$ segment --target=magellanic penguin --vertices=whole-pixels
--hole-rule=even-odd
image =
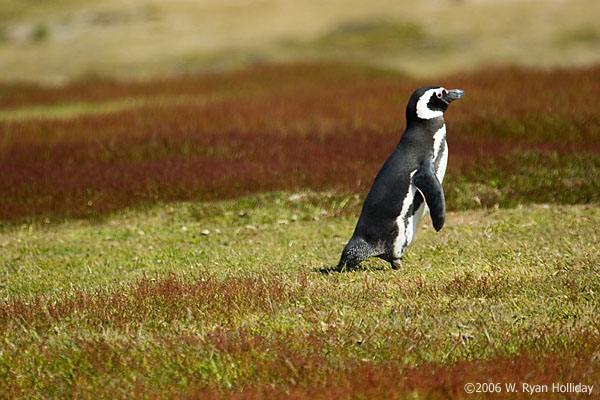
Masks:
[[[450,90],[437,86],[428,86],[417,89],[411,96],[406,109],[406,129],[397,146],[378,173],[366,198],[353,235],[343,250],[337,270],[352,269],[366,259],[373,256],[381,258],[390,263],[393,269],[401,267],[401,257],[414,238],[417,225],[429,209],[434,228],[439,231],[445,222],[445,200],[441,183],[445,174],[448,158],[448,149],[446,141],[446,129],[443,115],[452,101],[463,97],[465,91],[458,89]]]

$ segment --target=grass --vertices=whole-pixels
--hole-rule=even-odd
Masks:
[[[571,204],[595,202],[600,181],[600,158],[590,153],[561,154],[556,152],[538,152],[513,152],[492,160],[481,158],[478,164],[473,165],[468,169],[464,169],[461,174],[451,175],[445,183],[447,199],[453,209],[464,209],[499,206],[504,207],[512,207],[528,203],[554,203]]]
[[[120,82],[97,78],[52,88],[21,84],[0,86],[0,306],[0,398],[179,398],[183,399],[484,398],[463,392],[467,382],[485,382],[546,384],[572,382],[592,385],[600,381],[599,265],[600,122],[594,100],[600,93],[597,68],[539,71],[504,68],[439,79],[441,85],[466,89],[467,96],[447,112],[450,164],[444,185],[449,212],[444,230],[436,234],[427,219],[397,272],[380,260],[367,260],[357,272],[330,273],[351,233],[371,179],[400,137],[406,100],[414,88],[429,83],[382,70],[332,63],[261,66],[237,72],[139,82]],[[495,397],[532,398],[523,392]],[[357,30],[379,36],[370,25]]]
[[[350,51],[361,52],[371,52],[371,54],[379,54],[387,52],[400,51],[410,48],[414,48],[421,49],[433,46],[433,42],[419,25],[412,23],[406,23],[382,20],[380,21],[372,21],[346,22],[335,28],[317,39],[313,45],[331,51],[335,51],[342,53]]]
[[[592,385],[599,369],[568,370],[566,364],[585,359],[600,348],[600,322],[597,317],[600,255],[598,245],[599,206],[530,206],[509,210],[487,210],[450,213],[445,229],[436,234],[430,226],[423,227],[414,245],[406,255],[402,271],[392,271],[383,261],[371,260],[358,272],[325,274],[321,270],[334,264],[355,223],[355,216],[346,216],[324,194],[312,193],[277,193],[219,203],[184,203],[120,212],[99,223],[83,221],[5,227],[0,235],[2,279],[0,317],[2,362],[0,380],[6,397],[129,397],[143,394],[194,396],[221,396],[228,390],[259,396],[256,392],[294,393],[309,399],[317,386],[345,395],[359,396],[399,388],[443,399],[444,393],[462,394],[462,379],[449,377],[474,363],[476,370],[494,372],[490,378],[535,379],[524,375],[531,372],[536,379],[583,379]],[[506,365],[522,365],[525,371],[511,375],[490,360]],[[532,365],[546,358],[558,367],[553,373]],[[433,386],[430,374],[442,376],[450,385]],[[354,374],[361,376],[361,387],[351,381]],[[405,373],[416,378],[407,383],[400,377]]]

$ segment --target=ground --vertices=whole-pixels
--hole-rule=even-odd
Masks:
[[[434,77],[450,73],[471,71],[492,65],[515,65],[547,68],[562,66],[585,66],[600,62],[600,27],[596,19],[600,12],[600,3],[595,0],[431,0],[415,2],[404,0],[312,0],[297,2],[285,0],[240,0],[204,1],[105,0],[99,1],[48,0],[44,1],[4,0],[0,6],[0,82],[30,81],[56,85],[84,75],[116,76],[125,79],[150,78],[236,68],[265,63],[316,60],[341,60],[365,63],[419,76]]]

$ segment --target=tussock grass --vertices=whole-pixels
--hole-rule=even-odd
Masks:
[[[598,307],[600,253],[598,245],[599,206],[527,206],[522,208],[449,213],[446,227],[438,234],[426,223],[404,260],[404,269],[394,272],[382,260],[365,261],[363,271],[325,274],[321,270],[334,264],[355,223],[355,216],[343,212],[351,198],[338,203],[325,195],[312,193],[275,193],[225,202],[162,205],[142,211],[122,211],[99,222],[81,221],[4,227],[0,236],[0,270],[2,274],[0,325],[2,360],[0,383],[8,397],[129,397],[139,395],[198,397],[278,398],[286,393],[303,399],[331,394],[395,397],[412,393],[438,398],[463,396],[462,387],[469,379],[516,380],[582,380],[591,383],[598,378],[594,357],[600,346]]]

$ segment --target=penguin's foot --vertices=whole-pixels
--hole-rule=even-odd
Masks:
[[[393,270],[397,270],[402,268],[402,264],[401,259],[395,259],[390,262],[391,267]]]

